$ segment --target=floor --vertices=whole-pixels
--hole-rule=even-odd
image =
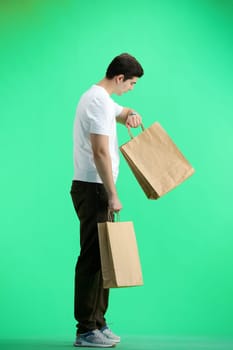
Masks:
[[[116,349],[123,350],[233,350],[233,339],[218,339],[220,338],[213,339],[209,338],[189,337],[168,337],[146,336],[139,336],[129,335],[124,337],[123,335],[121,343],[116,346]],[[53,341],[52,339],[46,340],[39,339],[41,340],[0,340],[0,350],[11,350],[15,349],[20,350],[64,350],[73,349],[72,341],[66,340],[57,340]]]

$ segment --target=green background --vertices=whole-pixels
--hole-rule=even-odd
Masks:
[[[1,282],[0,293],[0,338],[61,337],[74,337],[75,323],[73,317],[73,279],[74,267],[79,250],[78,222],[73,209],[69,193],[73,172],[72,147],[72,130],[76,105],[82,92],[102,78],[111,59],[122,52],[129,52],[138,58],[145,70],[145,74],[133,91],[114,99],[123,105],[133,107],[142,115],[145,127],[149,127],[154,121],[159,121],[195,168],[195,175],[158,201],[147,200],[122,157],[118,186],[119,194],[124,207],[120,219],[134,221],[144,277],[144,286],[112,290],[108,319],[115,332],[131,334],[210,336],[233,336],[233,217],[232,213],[233,129],[233,6],[231,0],[194,0],[186,1],[158,0],[32,1],[0,1],[0,96],[1,100],[0,115],[1,176],[0,265]],[[124,126],[119,126],[119,144],[128,141],[128,135]]]

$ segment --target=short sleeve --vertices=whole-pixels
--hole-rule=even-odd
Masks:
[[[116,116],[119,116],[122,112],[123,111],[123,107],[118,104],[115,102],[114,102],[116,114]]]
[[[109,114],[109,110],[108,106],[103,100],[96,97],[97,98],[94,98],[88,109],[88,116],[90,128],[90,133],[93,133],[106,135],[110,135],[111,131],[111,120]]]

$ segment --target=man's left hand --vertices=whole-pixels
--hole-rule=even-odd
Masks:
[[[126,122],[125,124],[127,128],[131,128],[131,127],[135,128],[141,125],[142,123],[142,119],[140,115],[135,112],[136,113],[133,113],[129,114],[127,118],[126,117]]]

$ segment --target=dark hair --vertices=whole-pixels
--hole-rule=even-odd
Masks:
[[[118,75],[123,74],[124,76],[124,80],[131,79],[134,77],[138,77],[140,78],[144,73],[143,69],[139,62],[136,59],[136,58],[127,53],[123,53],[115,57],[109,65],[106,72],[106,78],[111,79],[115,76]]]

